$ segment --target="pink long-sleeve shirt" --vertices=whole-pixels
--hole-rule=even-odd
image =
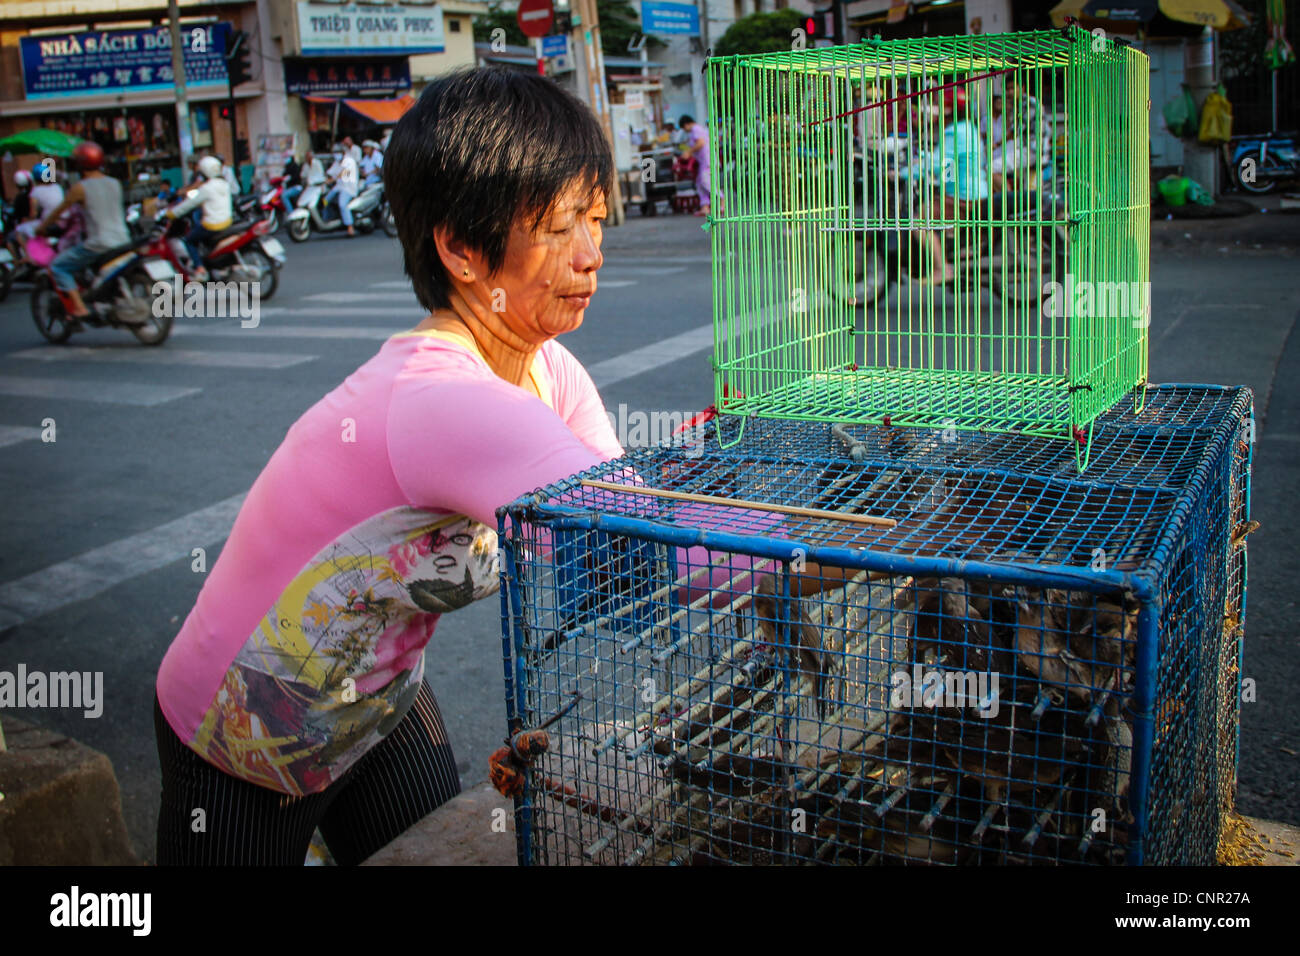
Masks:
[[[589,374],[564,347],[552,340],[540,349],[531,371],[542,400],[499,378],[473,349],[456,337],[433,331],[400,334],[295,422],[246,497],[226,545],[160,668],[156,689],[163,713],[178,736],[209,763],[250,782],[292,795],[319,792],[331,784],[398,723],[412,704],[423,675],[423,652],[442,612],[457,609],[496,590],[496,508],[530,491],[623,454]]]

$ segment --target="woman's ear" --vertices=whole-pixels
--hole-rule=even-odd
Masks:
[[[466,270],[472,270],[474,267],[471,261],[473,254],[467,244],[453,237],[449,227],[441,225],[434,228],[433,236],[438,255],[449,275],[454,278],[463,277]]]

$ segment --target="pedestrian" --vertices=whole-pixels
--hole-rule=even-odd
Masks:
[[[424,667],[450,655],[456,623],[439,618],[497,590],[495,511],[519,495],[623,454],[591,376],[555,338],[580,327],[603,260],[600,247],[614,164],[600,124],[588,108],[555,83],[532,74],[490,68],[458,71],[432,81],[394,131],[385,169],[407,273],[428,316],[410,331],[391,336],[375,356],[298,419],[255,482],[194,606],[161,663],[154,714],[163,783],[157,846],[158,864],[302,864],[316,828],[340,865],[360,863],[460,790],[456,760]],[[436,627],[441,652],[425,657]],[[197,808],[206,811],[206,827],[193,826]]]
[[[696,216],[708,216],[710,212],[710,196],[711,188],[709,162],[708,133],[706,129],[689,115],[683,114],[679,120],[679,127],[687,134],[683,150],[695,158],[698,164],[695,180],[696,189],[701,208],[695,212]]]

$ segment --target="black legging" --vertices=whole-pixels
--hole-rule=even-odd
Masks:
[[[157,864],[162,865],[303,865],[314,830],[319,828],[332,855],[340,865],[357,865],[461,790],[455,762],[435,697],[423,681],[413,706],[393,731],[362,757],[343,777],[320,793],[299,797],[286,795],[236,778],[210,765],[189,748],[169,726],[155,697],[154,717],[162,776],[162,798],[157,831]],[[204,809],[205,832],[194,832],[195,809]]]

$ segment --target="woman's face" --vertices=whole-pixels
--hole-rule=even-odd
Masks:
[[[602,221],[607,214],[605,194],[575,182],[548,212],[534,232],[530,233],[527,222],[517,222],[511,232],[502,269],[495,275],[489,275],[485,281],[492,297],[504,307],[504,318],[511,329],[526,340],[538,344],[579,327],[596,286],[596,274],[601,265]]]

